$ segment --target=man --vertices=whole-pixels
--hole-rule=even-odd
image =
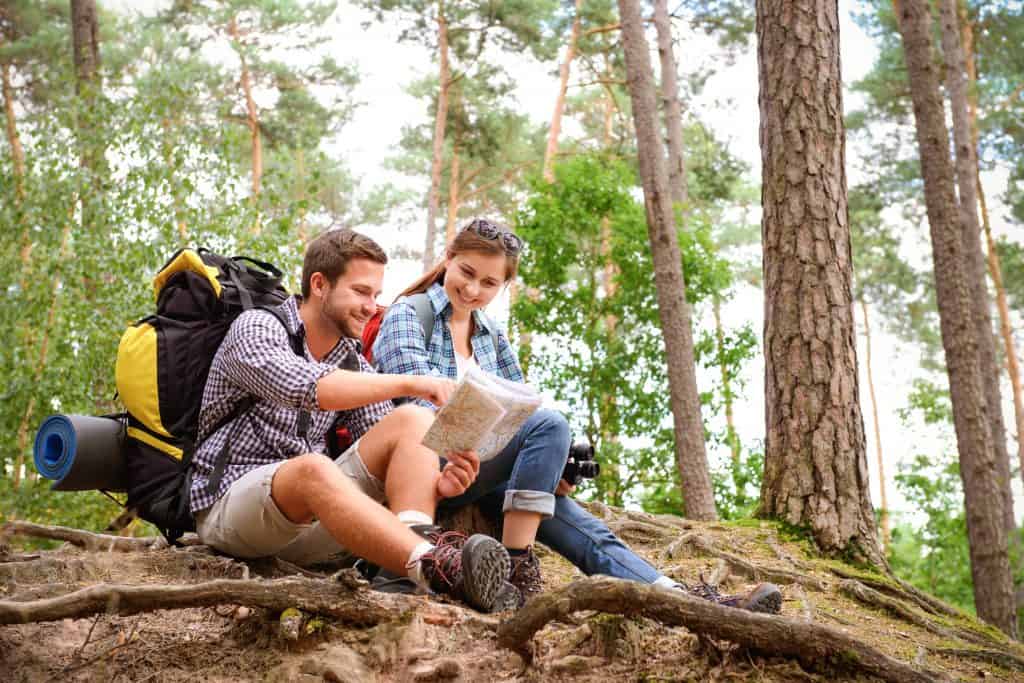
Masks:
[[[437,501],[462,494],[476,478],[480,464],[475,452],[451,454],[442,471],[437,455],[419,443],[434,418],[431,411],[415,406],[391,407],[391,398],[413,395],[443,405],[455,384],[442,378],[376,374],[358,351],[362,328],[375,310],[388,257],[372,239],[348,229],[325,232],[308,245],[304,260],[301,297],[295,295],[278,309],[282,320],[266,310],[247,311],[234,322],[214,358],[204,392],[199,421],[200,445],[195,455],[191,502],[201,540],[225,553],[244,558],[276,556],[302,565],[351,555],[363,557],[422,586],[461,598],[483,611],[491,611],[509,573],[509,556],[501,544],[488,536],[444,533],[432,526]],[[338,417],[356,441],[334,461],[327,457],[325,436]],[[248,399],[253,404],[233,419],[225,419]],[[302,340],[301,357],[290,344],[290,334]]]

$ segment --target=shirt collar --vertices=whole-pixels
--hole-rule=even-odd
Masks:
[[[444,320],[449,320],[451,313],[451,305],[450,300],[444,289],[443,285],[439,283],[435,283],[430,286],[426,292],[436,316],[440,316]],[[484,315],[480,309],[475,309],[472,313],[474,321],[475,336],[484,334],[489,335],[492,333],[490,320]]]

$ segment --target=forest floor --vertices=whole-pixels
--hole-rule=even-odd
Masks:
[[[753,615],[656,588],[605,579],[587,579],[557,555],[540,549],[547,591],[515,614],[485,615],[442,599],[377,593],[360,584],[351,571],[320,577],[274,561],[240,563],[196,545],[173,549],[134,539],[117,549],[105,549],[104,539],[86,534],[53,550],[26,550],[23,538],[54,533],[16,521],[0,529],[0,625],[0,670],[3,681],[435,681],[910,681],[949,680],[1024,681],[1024,647],[976,619],[887,576],[821,558],[809,543],[768,522],[702,523],[590,505],[632,547],[671,577],[693,584],[701,575],[726,593],[741,591],[760,581],[775,581],[785,593],[781,616]]]

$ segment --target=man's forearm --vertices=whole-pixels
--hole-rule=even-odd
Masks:
[[[317,382],[317,393],[318,403],[321,410],[336,411],[358,408],[369,404],[406,396],[413,394],[411,386],[415,378],[407,375],[394,375],[357,372],[338,369],[324,376]]]

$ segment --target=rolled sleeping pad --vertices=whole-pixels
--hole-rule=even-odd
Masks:
[[[122,420],[116,417],[102,417],[75,415],[52,415],[43,421],[37,432],[34,444],[34,459],[37,469],[42,476],[55,482],[51,489],[61,491],[92,490],[125,491],[127,487],[126,467],[123,452],[125,436],[125,426]]]

